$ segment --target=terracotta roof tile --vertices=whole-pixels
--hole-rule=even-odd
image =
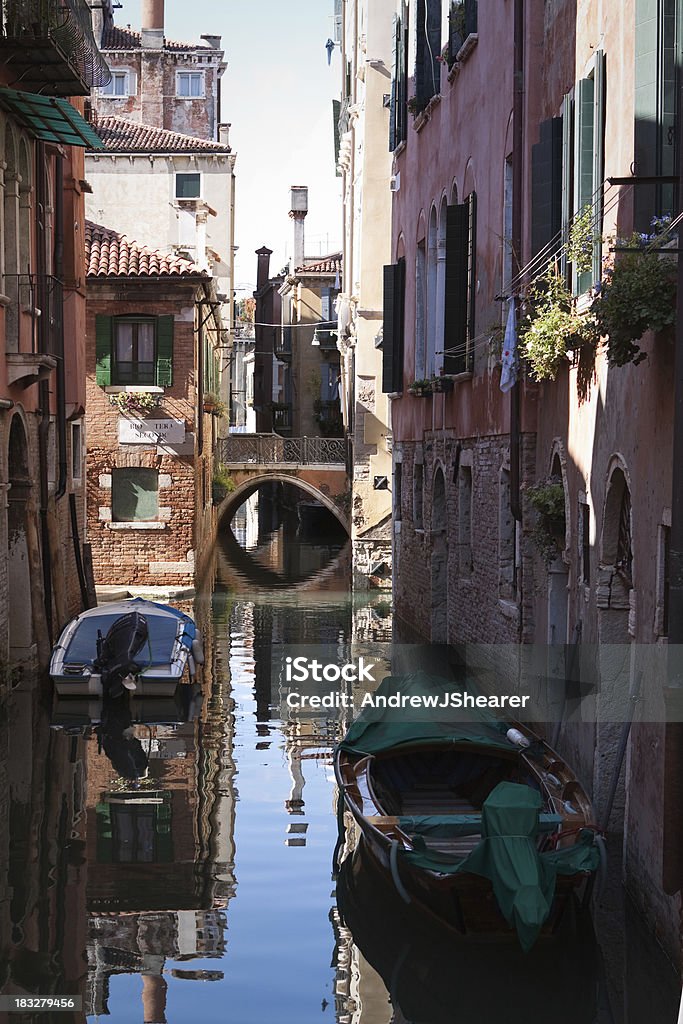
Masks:
[[[334,274],[341,274],[342,268],[342,253],[338,252],[321,258],[305,260],[304,264],[295,269],[295,273]]]
[[[134,276],[178,276],[199,275],[204,272],[195,264],[188,260],[173,254],[169,255],[142,245],[123,234],[86,220],[85,242],[87,277]]]
[[[105,151],[118,153],[122,152],[139,153],[168,153],[201,152],[226,154],[231,152],[231,146],[182,134],[154,126],[143,124],[117,116],[93,116],[92,127],[104,143]]]
[[[111,25],[105,28],[102,35],[101,50],[126,50],[141,49],[141,32],[130,28],[130,26],[123,27]],[[164,38],[164,46],[165,50],[180,51],[211,50],[215,48],[206,45],[171,41]]]

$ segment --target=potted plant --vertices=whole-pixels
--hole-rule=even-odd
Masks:
[[[610,364],[620,367],[630,362],[637,366],[646,356],[640,347],[640,340],[647,331],[661,332],[675,324],[676,303],[677,257],[647,250],[654,240],[665,242],[669,240],[667,236],[651,236],[635,233],[622,247],[628,251],[619,252],[606,268],[591,309],[599,334],[607,339],[607,353]]]
[[[135,392],[124,391],[109,395],[109,400],[110,404],[123,414],[134,414],[136,413],[147,414],[157,409],[163,396],[156,392],[138,391]]]
[[[210,413],[216,416],[222,416],[226,415],[227,411],[225,404],[215,392],[204,392],[203,401],[203,408],[205,412]]]
[[[527,311],[520,325],[520,350],[529,365],[532,378],[538,381],[555,379],[562,360],[566,358],[569,351],[575,351],[587,345],[596,347],[599,337],[594,318],[590,313],[583,315],[577,312],[575,301],[556,267],[552,267],[535,281],[529,296]]]
[[[526,489],[526,495],[536,514],[536,520],[532,533],[532,537],[544,561],[549,564],[557,558],[565,547],[566,531],[566,521],[564,488],[561,480],[554,476]]]
[[[433,378],[431,382],[432,392],[435,393],[448,393],[453,390],[454,384],[453,379],[442,374]]]
[[[212,478],[212,501],[215,506],[221,504],[225,497],[235,489],[235,483],[231,475],[223,463],[218,462],[215,466]]]
[[[424,398],[429,397],[432,393],[432,381],[429,379],[417,379],[409,385],[408,390],[409,394],[418,397]]]

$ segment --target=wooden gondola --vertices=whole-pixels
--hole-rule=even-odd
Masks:
[[[556,929],[570,892],[585,896],[601,860],[601,843],[589,798],[568,765],[544,741],[522,725],[479,714],[460,721],[436,721],[436,713],[411,722],[395,713],[392,719],[385,714],[356,721],[335,754],[335,772],[343,806],[358,824],[367,851],[393,884],[397,898],[462,934],[498,936],[516,932],[523,947],[529,949],[539,935]],[[451,682],[419,674],[399,680],[385,680],[377,692],[446,693],[455,690]]]

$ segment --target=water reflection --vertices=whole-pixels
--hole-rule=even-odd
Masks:
[[[216,552],[218,580],[214,591],[189,606],[205,637],[206,661],[199,690],[184,692],[185,701],[137,699],[109,715],[100,702],[68,701],[51,707],[49,689],[29,679],[0,701],[0,812],[7,827],[0,829],[0,992],[82,994],[86,1013],[52,1015],[61,1023],[108,1018],[118,1023],[207,1021],[234,1024],[311,1024],[320,1020],[364,1024],[508,1021],[589,1020],[610,1024],[600,957],[589,929],[521,964],[515,951],[449,946],[407,923],[375,880],[365,881],[357,863],[347,862],[335,892],[330,865],[337,834],[331,750],[340,726],[326,715],[282,718],[271,671],[273,648],[279,645],[387,641],[391,631],[390,609],[385,595],[351,597],[348,587],[348,551],[339,537],[307,538],[277,521],[259,529],[250,534],[250,563],[236,561],[231,539],[222,538]],[[625,991],[616,1019],[641,1024],[644,1000],[657,1009],[657,1019],[674,1021],[675,980],[642,934],[627,926],[627,956],[607,971]],[[255,582],[253,560],[293,585]]]

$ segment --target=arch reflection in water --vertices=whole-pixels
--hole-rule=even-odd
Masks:
[[[289,485],[273,484],[261,488],[238,508],[229,526],[224,525],[220,535],[218,566],[218,582],[238,591],[254,588],[313,587],[317,590],[329,578],[331,590],[339,587],[340,555],[346,560],[340,567],[350,572],[350,549],[346,532],[335,517],[321,504],[307,500],[300,489]]]
[[[403,1021],[418,1024],[478,1024],[502,1020],[509,1024],[534,1024],[552,1019],[553,1024],[593,1024],[597,1021],[613,1022],[600,983],[598,969],[600,961],[589,916],[569,913],[557,933],[526,954],[515,944],[456,939],[445,930],[425,929],[419,918],[400,906],[395,894],[374,868],[361,846],[342,866],[337,883],[337,911],[335,925],[340,962],[345,962],[346,983],[340,986],[340,997],[351,1001],[351,1012],[342,1005],[336,1009],[352,1024],[396,1024]],[[372,1002],[377,1003],[375,972],[381,977],[394,1010],[388,1017],[365,1016],[356,994],[366,989]]]

